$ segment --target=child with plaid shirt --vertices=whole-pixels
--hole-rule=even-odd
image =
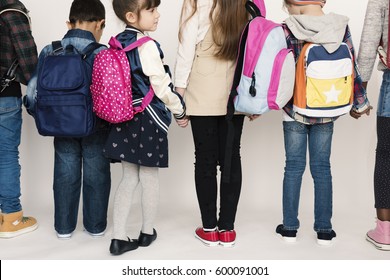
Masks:
[[[19,146],[21,138],[22,116],[22,98],[21,84],[26,85],[30,79],[35,69],[37,62],[37,50],[35,42],[31,32],[29,21],[26,8],[20,1],[14,0],[0,0],[0,9],[4,10],[0,17],[0,77],[4,77],[14,62],[17,61],[18,65],[15,74],[15,79],[7,84],[2,78],[2,85],[0,95],[0,207],[1,211],[0,218],[0,238],[9,238],[17,236],[21,234],[30,232],[36,229],[38,225],[36,219],[32,217],[24,217],[20,200],[21,191],[20,184]],[[8,9],[9,8],[17,9],[23,12]]]
[[[293,110],[292,101],[285,106],[283,114],[283,120],[286,161],[283,184],[283,223],[277,226],[276,232],[284,241],[295,242],[297,231],[300,225],[298,218],[298,210],[302,178],[306,165],[306,151],[309,150],[310,162],[310,170],[314,181],[315,211],[314,229],[317,234],[317,243],[321,245],[330,245],[336,236],[331,224],[332,210],[332,180],[330,164],[330,156],[334,122],[338,117],[322,118],[301,115]],[[304,1],[284,0],[284,5],[290,15],[285,21],[284,27],[288,47],[292,49],[297,60],[303,47],[306,42],[321,44],[329,54],[335,52],[343,42],[349,46],[352,56],[354,57],[354,50],[348,25],[348,18],[334,13],[324,14],[322,8],[325,4],[326,0]],[[372,108],[369,104],[355,60],[354,60],[354,100],[350,116],[357,118],[364,114],[368,115]]]

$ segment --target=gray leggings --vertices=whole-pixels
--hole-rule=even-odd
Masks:
[[[139,184],[142,186],[141,202],[142,212],[142,218],[143,218],[141,232],[148,234],[153,234],[153,227],[158,208],[159,192],[158,167],[147,167],[122,161],[123,174],[122,179],[115,194],[113,216],[113,239],[127,240],[128,235],[127,232],[127,226],[128,216],[129,216],[134,192]]]

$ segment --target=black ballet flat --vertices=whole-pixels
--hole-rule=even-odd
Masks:
[[[155,229],[153,229],[153,234],[148,234],[144,233],[143,234],[141,230],[138,240],[138,245],[142,247],[146,247],[150,245],[157,237],[157,233]]]
[[[120,255],[128,251],[130,251],[134,250],[138,248],[138,240],[130,240],[128,237],[128,241],[116,239],[112,239],[111,242],[110,248],[109,249],[111,254],[114,255]]]

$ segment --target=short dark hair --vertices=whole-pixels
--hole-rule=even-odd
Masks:
[[[126,13],[131,12],[135,13],[138,17],[139,15],[141,10],[154,8],[159,6],[161,2],[161,0],[113,0],[113,8],[115,13],[119,19],[126,23],[127,23],[126,17]]]
[[[69,18],[69,22],[72,23],[87,21],[91,22],[93,21],[97,21],[105,19],[105,9],[104,5],[99,1],[101,0],[74,0],[72,3],[70,10]]]

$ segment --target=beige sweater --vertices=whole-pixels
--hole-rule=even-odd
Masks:
[[[208,31],[203,41],[198,44],[196,48],[195,57],[191,72],[190,73],[187,86],[184,97],[187,110],[187,115],[191,116],[217,116],[226,115],[227,111],[227,106],[230,90],[234,75],[234,71],[235,61],[229,61],[217,59],[214,55],[215,51],[215,45],[212,39],[212,32]]]
[[[369,0],[367,7],[361,40],[359,49],[358,58],[359,69],[360,69],[362,80],[365,82],[370,80],[375,63],[377,52],[377,47],[379,46],[381,38],[382,37],[384,44],[384,49],[387,50],[388,36],[388,10],[389,0]],[[377,69],[382,71],[386,69],[386,68],[380,61]]]

